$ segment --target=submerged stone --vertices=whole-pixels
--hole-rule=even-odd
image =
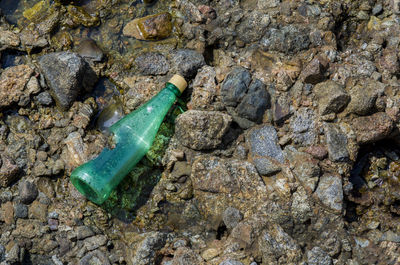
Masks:
[[[130,22],[124,27],[123,32],[125,36],[133,37],[140,40],[158,40],[163,39],[169,37],[172,31],[172,18],[171,14],[167,12],[161,13],[144,17],[135,19]]]
[[[103,57],[103,52],[98,46],[94,40],[90,39],[84,39],[79,45],[77,49],[77,53],[84,58],[89,59],[92,61],[97,62],[101,61]]]

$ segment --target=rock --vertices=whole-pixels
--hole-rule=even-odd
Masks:
[[[203,66],[205,65],[205,61],[203,55],[193,50],[187,49],[178,49],[180,50],[173,51],[170,55],[170,59],[175,71],[180,73],[185,77],[190,78],[196,75],[197,71]]]
[[[14,224],[14,210],[13,203],[11,202],[7,202],[1,205],[1,209],[3,213],[3,217],[2,215],[3,220],[1,221],[4,221],[6,225],[9,225]]]
[[[0,244],[0,262],[4,261],[5,259],[5,257],[6,251],[4,246]]]
[[[305,151],[305,152],[310,154],[315,158],[316,158],[320,160],[324,159],[328,154],[328,153],[327,149],[323,146],[319,145],[312,145],[314,146],[309,146]]]
[[[318,165],[318,161],[314,159],[311,155],[301,152],[295,151],[287,155],[292,169],[293,167],[293,172],[298,178],[305,188],[307,188],[311,191],[314,191],[318,182],[320,173],[321,171]]]
[[[27,181],[23,181],[21,182],[20,182],[18,187],[20,199],[22,203],[27,204],[29,204],[35,200],[38,195],[38,190],[35,184],[31,182]]]
[[[280,170],[279,163],[284,163],[284,158],[282,150],[278,143],[278,139],[276,131],[273,126],[266,125],[262,127],[253,129],[247,134],[246,141],[250,147],[250,156],[255,164],[257,169],[259,173],[263,175],[267,175],[272,174]]]
[[[309,108],[299,108],[295,113],[290,119],[290,126],[292,129],[292,137],[295,143],[301,146],[307,146],[312,144],[316,142],[317,136],[315,125],[315,115],[313,110]]]
[[[213,248],[209,248],[207,249],[201,253],[201,257],[206,261],[209,261],[214,258],[218,256],[219,255],[221,251],[219,249]]]
[[[26,205],[18,203],[18,204],[15,205],[14,208],[15,217],[18,218],[27,218],[28,216],[28,207]]]
[[[239,25],[237,30],[239,38],[245,43],[249,43],[257,41],[266,33],[266,30],[271,20],[269,15],[259,11],[255,10],[248,14],[245,18],[243,22]]]
[[[89,237],[94,236],[95,234],[91,228],[87,226],[79,226],[76,228],[76,232],[77,238],[78,240],[82,240]]]
[[[0,186],[2,187],[6,187],[16,180],[20,171],[20,169],[19,168],[11,158],[4,154],[1,154],[1,159],[2,161],[0,169]]]
[[[166,233],[158,232],[150,232],[146,234],[144,239],[139,243],[136,251],[134,256],[132,260],[132,264],[142,265],[153,264],[156,257],[156,252],[162,248],[165,244],[166,243],[167,235]]]
[[[330,124],[326,123],[324,127],[324,129],[326,137],[326,141],[329,157],[330,160],[334,162],[345,162],[349,160],[349,153],[347,147],[347,136],[342,132],[338,126],[334,124]]]
[[[307,252],[307,256],[308,262],[309,265],[332,265],[333,263],[332,258],[324,251],[319,247],[314,247],[313,249]]]
[[[203,16],[199,9],[198,9],[196,5],[194,5],[191,1],[185,0],[178,0],[177,2],[178,6],[185,14],[189,21],[197,23],[199,23],[203,22]]]
[[[302,256],[302,252],[300,248],[297,244],[295,240],[288,235],[278,224],[271,224],[267,229],[262,232],[258,242],[259,249],[262,254],[263,263],[268,264],[278,264],[278,259],[280,264],[296,264],[300,261]]]
[[[227,76],[222,84],[221,89],[221,94],[223,103],[228,106],[236,107],[244,97],[248,89],[249,83],[250,85],[251,79],[250,73],[247,69],[240,67],[236,67]]]
[[[314,92],[317,98],[318,102],[319,113],[321,116],[332,113],[338,113],[342,111],[346,107],[350,100],[350,96],[347,93],[343,88],[343,87],[333,81],[329,80],[322,83],[318,83],[314,88]]]
[[[236,111],[240,117],[242,117],[255,122],[261,122],[264,114],[265,110],[270,107],[270,96],[266,89],[265,85],[260,80],[256,79],[250,85],[246,95],[244,97],[238,106],[237,105]]]
[[[340,176],[326,173],[320,179],[317,189],[315,193],[322,203],[324,205],[332,210],[338,212],[342,212],[343,202],[343,197],[342,180]]]
[[[393,7],[393,11],[395,14],[399,14],[400,12],[400,1],[398,0],[391,0],[390,2],[392,9]]]
[[[47,46],[48,42],[45,36],[46,35],[41,34],[35,27],[31,27],[33,26],[33,24],[31,24],[32,26],[30,26],[23,28],[20,34],[19,34],[22,46],[26,47],[28,50],[36,48],[43,48]]]
[[[51,105],[53,102],[52,98],[49,92],[47,91],[46,91],[39,93],[36,97],[36,99],[40,105],[47,106]]]
[[[103,52],[98,46],[94,40],[90,39],[85,39],[80,42],[80,43],[77,49],[77,53],[82,57],[86,59],[90,60],[94,62],[100,62],[103,58]]]
[[[272,108],[273,114],[273,119],[276,124],[281,125],[291,116],[293,112],[291,109],[291,99],[287,94],[283,94],[276,98]]]
[[[257,7],[262,10],[269,8],[273,8],[279,6],[280,2],[280,0],[258,0],[257,3]]]
[[[97,80],[97,76],[84,60],[78,54],[69,52],[57,52],[44,55],[39,58],[39,65],[44,76],[58,104],[65,109],[69,108],[75,100],[82,89],[84,88],[89,91]]]
[[[397,49],[389,48],[385,48],[387,49],[383,49],[381,57],[377,59],[377,66],[378,70],[382,73],[386,72],[390,74],[393,74],[399,71],[399,65],[398,60]]]
[[[222,138],[228,130],[232,120],[230,116],[219,112],[209,111],[204,111],[190,110],[178,116],[176,120],[175,131],[177,139],[185,146],[197,150],[213,149],[222,143]]]
[[[244,265],[243,263],[232,259],[227,259],[225,260],[218,265]]]
[[[308,48],[310,44],[309,34],[307,30],[293,25],[284,26],[279,29],[275,28],[269,28],[264,36],[261,40],[261,44],[264,50],[278,51],[287,54],[292,53],[296,53],[300,51]]]
[[[9,67],[4,70],[1,74],[0,79],[0,108],[7,107],[13,103],[17,103],[27,97],[29,101],[29,96],[32,92],[27,90],[27,84],[31,77],[34,71],[30,66],[26,65],[16,65],[18,66]]]
[[[10,249],[6,252],[5,259],[7,263],[5,264],[17,264],[21,262],[21,256],[20,254],[21,250],[17,242],[12,241],[14,242],[12,242],[11,241],[7,247]],[[11,244],[11,247],[8,247],[10,246]]]
[[[169,37],[172,31],[172,18],[171,14],[167,12],[157,14],[135,19],[128,23],[123,29],[123,34],[129,37],[133,37],[140,40],[158,40],[163,39]]]
[[[201,265],[205,265],[205,264],[202,258],[191,249],[186,247],[180,247],[174,252],[174,256],[172,260],[171,265],[187,265],[192,264]]]
[[[96,250],[88,253],[80,260],[79,265],[111,265],[111,264],[108,258],[103,252],[99,250]]]
[[[368,80],[355,85],[351,88],[349,92],[351,99],[350,103],[348,104],[347,109],[350,113],[354,113],[360,115],[367,115],[372,112],[375,106],[376,98],[377,100],[378,95],[382,94],[385,88],[384,84],[380,82],[372,80]]]
[[[48,220],[48,224],[51,231],[57,231],[58,229],[58,224],[59,224],[58,220],[50,218]]]
[[[138,68],[138,71],[145,75],[162,75],[167,73],[169,69],[169,64],[166,58],[162,54],[154,52],[148,52],[138,56],[135,60],[135,62]]]
[[[98,235],[90,237],[89,237],[84,240],[84,246],[85,246],[87,250],[91,251],[96,249],[106,244],[108,239],[107,238],[105,235]]]
[[[0,50],[2,50],[13,47],[18,47],[20,43],[20,40],[17,34],[13,33],[12,31],[0,29]]]
[[[217,94],[216,79],[216,73],[213,67],[206,65],[205,64],[198,72],[193,82],[193,90],[190,101],[188,104],[189,109],[202,110],[209,109],[213,108],[209,105],[211,105],[213,101]]]
[[[378,141],[383,139],[388,136],[391,132],[393,128],[393,122],[387,114],[383,112],[379,112],[369,116],[354,118],[352,122],[352,127],[357,137],[357,142],[360,144],[370,143]]]
[[[325,74],[326,71],[328,67],[329,61],[324,58],[321,56],[315,56],[302,71],[299,77],[299,79],[303,81],[305,83],[312,84],[314,85],[326,79]]]
[[[232,207],[228,207],[223,213],[222,219],[223,219],[225,226],[229,229],[233,229],[243,218],[243,214],[237,209]]]
[[[78,166],[84,163],[88,160],[87,153],[87,147],[83,142],[83,140],[81,136],[78,132],[73,132],[68,135],[68,136],[64,141],[67,147],[68,153],[68,155],[65,162],[66,164],[66,168],[73,169]]]
[[[308,221],[313,215],[312,212],[312,208],[309,202],[308,201],[308,197],[307,193],[304,188],[300,188],[295,192],[293,194],[293,200],[291,206],[291,213],[294,219],[295,219],[295,223],[304,223]]]
[[[29,218],[36,219],[37,219],[43,222],[47,222],[47,211],[48,205],[42,203],[37,200],[35,200],[29,207],[29,211],[28,209],[29,214]]]

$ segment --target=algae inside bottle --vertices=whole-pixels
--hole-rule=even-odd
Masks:
[[[165,116],[177,98],[188,85],[182,76],[174,75],[160,92],[150,100],[139,108],[126,116],[110,127],[110,131],[113,135],[115,146],[113,149],[106,148],[94,159],[76,168],[71,174],[71,181],[78,191],[84,195],[90,200],[97,204],[102,204],[109,196],[111,192],[134,167],[140,161],[150,148],[154,140],[158,130]]]

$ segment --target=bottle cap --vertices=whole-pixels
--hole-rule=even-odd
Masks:
[[[181,75],[175,74],[168,82],[174,85],[179,89],[181,93],[185,90],[187,86],[187,82],[186,81]]]

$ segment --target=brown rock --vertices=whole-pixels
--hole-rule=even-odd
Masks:
[[[26,95],[25,87],[34,71],[30,66],[26,65],[17,65],[19,66],[10,67],[3,71],[0,77],[0,108],[8,106],[14,102],[18,102],[22,97]]]
[[[4,48],[11,47],[15,47],[19,46],[20,42],[20,40],[18,36],[14,33],[10,31],[1,30],[0,28],[0,50],[2,50]]]
[[[8,225],[10,225],[14,223],[14,210],[13,203],[11,202],[6,202],[6,203],[2,205],[2,207],[4,222]]]
[[[47,205],[43,204],[36,200],[30,205],[29,210],[29,218],[32,218],[37,219],[43,222],[46,222],[47,220]]]
[[[216,73],[213,67],[207,66],[203,66],[197,74],[193,83],[193,90],[191,100],[188,104],[189,109],[199,109],[206,110],[211,108],[210,105],[213,101],[216,96],[217,92],[216,83],[215,81]]]
[[[325,78],[324,74],[328,66],[328,61],[324,58],[320,56],[316,56],[303,70],[300,75],[300,80],[303,80],[304,83],[315,84],[322,82]]]
[[[123,30],[123,34],[127,36],[142,40],[157,40],[167,38],[171,34],[172,30],[172,16],[167,12],[163,12],[165,13],[161,13],[153,15],[135,19],[130,22],[125,26]]]
[[[314,145],[309,147],[304,151],[310,154],[315,158],[322,160],[323,159],[327,156],[328,153],[326,148],[323,146],[318,145]]]
[[[379,112],[369,116],[361,117],[354,119],[352,125],[357,137],[357,142],[361,144],[375,142],[383,139],[388,136],[391,132],[393,127],[393,121],[387,114],[383,112]]]
[[[388,71],[391,75],[399,71],[399,67],[398,58],[396,50],[387,48],[389,49],[383,49],[382,55],[377,61],[377,67],[380,72]]]
[[[0,170],[0,187],[5,187],[9,185],[10,183],[16,179],[18,175],[19,169],[17,165],[15,165],[14,161],[6,155],[2,154],[1,157],[2,162]]]

